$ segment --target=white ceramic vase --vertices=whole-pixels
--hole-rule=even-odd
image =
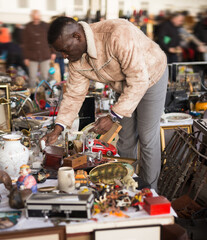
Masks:
[[[19,176],[20,166],[24,164],[27,164],[29,159],[29,150],[20,142],[21,138],[21,135],[10,134],[3,136],[4,144],[4,145],[0,147],[0,169],[8,173],[13,180]]]

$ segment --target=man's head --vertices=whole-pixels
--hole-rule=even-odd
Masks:
[[[174,26],[179,27],[183,25],[185,17],[184,17],[183,13],[177,12],[175,12],[171,17],[171,22],[172,22]]]
[[[41,19],[41,15],[39,10],[32,10],[30,15],[31,17],[31,19],[35,25],[38,25],[40,23]]]
[[[81,25],[77,23],[74,19],[66,17],[59,17],[53,21],[50,26],[48,33],[48,43],[57,51],[62,53],[63,57],[68,59],[69,61],[74,62],[80,59],[82,56],[87,50],[87,46],[85,34]]]

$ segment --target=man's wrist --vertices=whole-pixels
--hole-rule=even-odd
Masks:
[[[64,127],[63,126],[59,124],[55,124],[54,131],[54,132],[61,133],[64,129]]]
[[[124,117],[120,115],[115,113],[112,109],[110,113],[110,114],[112,118],[117,119],[117,121],[119,121]]]

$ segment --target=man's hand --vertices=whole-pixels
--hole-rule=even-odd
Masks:
[[[61,126],[57,125],[56,124],[52,132],[49,133],[44,136],[40,139],[40,143],[42,140],[45,141],[46,146],[51,145],[55,143],[57,141],[58,137],[62,131],[63,130]]]
[[[107,117],[101,117],[94,123],[94,127],[88,131],[90,132],[94,132],[98,134],[102,134],[100,135],[104,134],[110,130],[113,124],[112,118],[111,120],[109,116],[105,116]]]

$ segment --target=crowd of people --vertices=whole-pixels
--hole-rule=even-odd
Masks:
[[[159,15],[155,16],[147,15],[149,14],[145,11],[134,12],[131,16],[119,16],[122,17],[127,18],[136,25],[149,37],[157,43],[166,54],[168,63],[178,62],[201,61],[207,61],[207,11],[200,13],[195,17],[191,16],[187,11],[183,12],[176,12],[172,13],[160,11]],[[37,84],[36,80],[37,70],[40,74],[40,79],[44,79],[47,80],[51,60],[59,63],[61,74],[61,80],[64,80],[64,62],[60,53],[52,51],[47,42],[47,31],[50,24],[41,20],[41,13],[37,10],[32,10],[30,14],[31,22],[24,24],[26,25],[16,24],[10,29],[4,24],[0,22],[0,56],[6,60],[6,66],[7,70],[11,66],[22,68],[28,76],[29,81],[28,83],[29,87],[34,88]],[[100,18],[101,21],[104,18]],[[96,19],[97,22],[100,19]]]
[[[64,70],[64,64],[62,56],[61,56],[50,47],[47,41],[47,35],[49,24],[41,20],[41,14],[39,10],[32,10],[30,14],[31,21],[23,25],[19,24],[15,24],[12,29],[12,31],[1,23],[0,28],[0,53],[6,61],[6,70],[11,66],[16,67],[21,67],[25,72],[28,76],[28,87],[34,90],[38,83],[38,80],[48,80],[49,74],[49,70],[52,62],[56,62],[60,64],[61,74],[61,80],[63,80]]]
[[[190,15],[187,11],[179,12],[174,12],[172,13],[161,11],[159,15],[155,17],[147,14],[147,12],[142,12],[142,11],[138,13],[134,12],[133,16],[129,20],[135,24],[149,37],[158,43],[167,56],[168,63],[178,62],[205,61],[207,60],[207,11],[201,12],[203,13],[198,13],[196,17]]]

